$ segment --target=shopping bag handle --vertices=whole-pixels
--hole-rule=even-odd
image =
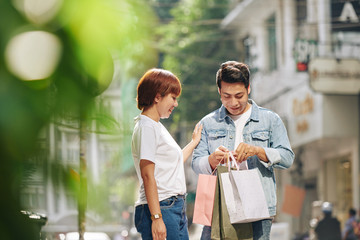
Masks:
[[[239,166],[232,153],[232,152],[229,151],[228,155],[227,153],[226,156],[226,160],[227,160],[226,164],[228,167],[229,172],[231,169],[231,167],[235,166],[238,172],[240,170]],[[211,175],[215,175],[214,174],[217,169],[217,167],[221,165],[221,162],[219,162],[219,163],[215,168],[211,174]],[[230,165],[229,156],[232,160]]]
[[[239,168],[239,166],[232,153],[233,152],[229,152],[228,156],[227,154],[228,169],[230,173],[230,171],[232,166],[235,166],[237,171],[241,170]],[[231,160],[232,164],[229,164],[229,155],[232,160],[232,162]]]
[[[219,165],[220,167],[220,162],[214,169],[211,174],[211,175],[215,175],[214,174],[217,169]]]

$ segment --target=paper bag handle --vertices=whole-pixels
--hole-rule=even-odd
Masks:
[[[232,166],[235,166],[238,172],[240,169],[239,170],[239,166],[236,161],[232,153],[230,151],[228,155],[227,153],[227,159],[228,171],[230,172]],[[232,161],[230,162],[232,162],[230,165],[229,157],[231,157]]]

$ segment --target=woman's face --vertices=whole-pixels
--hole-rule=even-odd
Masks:
[[[178,97],[176,94],[170,93],[163,97],[159,97],[157,104],[157,110],[159,114],[160,118],[169,118],[174,108],[178,106],[177,97]]]
[[[242,83],[233,83],[221,82],[221,89],[219,89],[219,92],[221,97],[221,101],[224,106],[231,115],[238,115],[242,114],[248,109],[247,105],[248,101],[248,95],[250,91],[250,89],[246,89],[244,84]]]

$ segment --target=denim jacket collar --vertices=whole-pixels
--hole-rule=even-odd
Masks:
[[[259,121],[259,108],[257,104],[251,99],[248,100],[248,101],[251,105],[252,103],[252,111],[249,120],[257,122]],[[228,115],[227,116],[227,111],[223,104],[220,108],[219,111],[219,120],[221,121],[225,119]]]

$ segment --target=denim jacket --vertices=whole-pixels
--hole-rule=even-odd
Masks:
[[[262,147],[265,151],[267,157],[269,161],[268,163],[263,162],[256,156],[252,156],[247,159],[249,169],[257,168],[263,187],[268,205],[270,217],[276,215],[276,186],[274,168],[284,169],[289,168],[292,164],[295,156],[291,148],[286,129],[280,117],[275,113],[267,109],[257,106],[255,102],[249,99],[249,103],[252,104],[252,111],[250,117],[247,121],[243,130],[243,141],[248,144]],[[212,170],[208,160],[209,155],[215,151],[221,145],[229,149],[230,151],[235,150],[235,138],[236,130],[234,122],[226,113],[225,107],[221,106],[220,108],[204,117],[201,121],[203,127],[201,139],[193,154],[192,167],[196,174],[211,174]]]

